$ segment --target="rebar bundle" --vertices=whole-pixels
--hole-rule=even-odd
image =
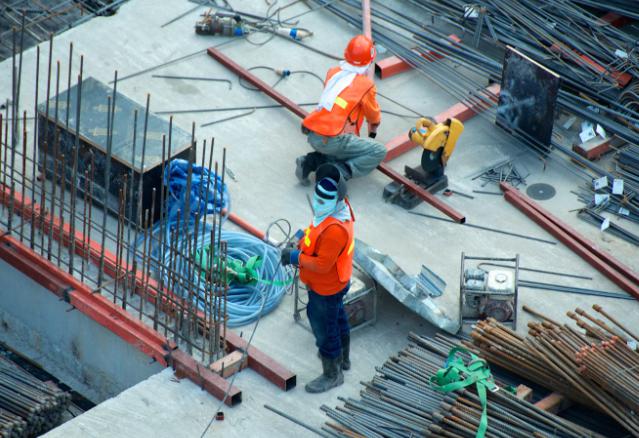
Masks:
[[[525,307],[524,309],[543,319],[541,323],[529,322],[529,333],[527,337],[519,335],[492,319],[480,322],[471,334],[472,343],[462,342],[491,362],[552,390],[560,393],[579,403],[587,405],[604,413],[616,421],[635,436],[639,436],[639,420],[636,416],[637,406],[636,394],[631,391],[639,386],[639,373],[637,369],[639,354],[634,350],[639,338],[598,305],[594,305],[593,309],[606,318],[608,323],[579,308],[567,314],[582,332],[566,324],[560,324]]]
[[[45,384],[20,368],[16,364],[0,356],[0,437],[26,437],[37,436],[51,429],[59,424],[62,414],[67,408],[71,399],[70,394],[62,391],[54,385]]]
[[[371,382],[365,383],[360,400],[339,398],[345,405],[334,409],[325,406],[321,408],[335,422],[329,422],[322,428],[329,436],[342,437],[410,437],[417,436],[457,438],[475,437],[482,413],[480,396],[472,390],[463,389],[445,394],[434,389],[429,380],[442,367],[450,349],[458,345],[459,339],[438,335],[431,339],[410,333],[411,344],[387,361],[381,368],[377,368],[377,374]],[[497,438],[526,437],[595,437],[600,435],[542,410],[527,402],[518,398],[505,388],[505,384],[501,383],[502,389],[488,393],[487,408],[488,422],[485,437]]]

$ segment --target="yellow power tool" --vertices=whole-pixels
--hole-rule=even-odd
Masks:
[[[434,193],[447,188],[448,180],[444,173],[444,169],[454,150],[457,142],[464,129],[462,122],[453,118],[439,123],[427,118],[420,118],[416,123],[415,127],[410,129],[408,136],[410,140],[424,149],[422,154],[421,165],[416,167],[405,166],[406,176],[415,181],[428,190]],[[396,183],[391,183],[384,188],[384,198],[407,209],[411,209],[421,202],[419,198],[408,192]]]
[[[460,136],[464,129],[463,123],[456,119],[449,119],[442,123],[438,123],[426,118],[421,118],[417,121],[416,126],[409,131],[409,138],[415,143],[422,146],[425,150],[433,153],[437,153],[441,150],[441,164],[445,166],[453,151]]]

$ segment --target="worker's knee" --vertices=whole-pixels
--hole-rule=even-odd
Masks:
[[[382,162],[386,156],[387,152],[386,146],[382,144],[377,142],[373,142],[372,154],[371,154],[378,162]]]

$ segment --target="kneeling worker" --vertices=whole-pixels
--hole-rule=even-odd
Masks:
[[[376,54],[372,40],[363,35],[358,35],[350,41],[344,53],[345,61],[341,61],[339,67],[331,68],[327,74],[324,88],[317,108],[302,121],[302,130],[308,137],[308,142],[315,151],[297,158],[296,176],[304,186],[310,184],[308,176],[322,164],[328,162],[334,163],[340,170],[345,179],[367,175],[382,162],[387,152],[384,145],[374,140],[381,118],[381,111],[376,99],[376,89],[372,80],[365,75]],[[368,138],[359,138],[359,132],[365,118],[368,125]]]
[[[300,267],[300,280],[307,286],[308,292],[307,315],[318,347],[323,369],[322,375],[307,384],[305,388],[307,392],[314,393],[324,392],[343,383],[342,371],[350,368],[349,350],[350,344],[350,330],[347,316],[344,309],[343,298],[348,291],[353,267],[354,237],[354,215],[346,197],[346,184],[339,170],[331,164],[324,164],[318,168],[312,203],[314,216],[310,225],[299,242],[298,249],[287,248],[282,251],[282,265],[294,264]]]

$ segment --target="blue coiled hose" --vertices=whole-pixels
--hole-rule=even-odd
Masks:
[[[227,257],[246,263],[250,258],[257,255],[261,257],[262,263],[257,269],[258,282],[244,284],[232,281],[229,285],[226,307],[229,327],[243,326],[274,310],[280,302],[291,279],[287,269],[283,268],[280,263],[280,250],[264,241],[243,232],[222,230],[220,240],[227,243]],[[164,267],[169,267],[170,257],[169,244],[178,249],[178,255],[174,255],[173,265],[181,275],[190,280],[186,282],[198,290],[190,290],[178,283],[174,287],[174,292],[186,299],[191,294],[194,303],[200,310],[204,310],[206,292],[204,288],[205,282],[199,280],[200,270],[191,265],[191,261],[181,255],[186,253],[188,238],[184,230],[184,216],[180,220],[180,231],[176,233],[178,211],[183,213],[185,209],[187,179],[189,162],[183,160],[175,159],[167,167],[167,178],[169,189],[167,199],[167,220],[164,226],[164,259],[160,261]],[[195,233],[196,217],[201,218],[197,227],[198,234],[193,250],[201,250],[211,245],[217,249],[217,241],[211,242],[211,224],[206,222],[205,215],[230,211],[230,199],[227,187],[223,185],[219,176],[200,166],[193,165],[191,181],[190,210],[188,230],[191,236]],[[161,259],[162,255],[156,237],[149,240],[155,244],[149,249],[154,257]],[[164,284],[169,285],[170,279],[166,268],[155,273],[164,277]],[[155,237],[161,232],[162,227],[159,222],[152,230]],[[214,197],[215,179],[217,179],[217,193]],[[215,306],[224,305],[216,301]],[[207,196],[206,192],[207,183],[209,188]],[[177,235],[177,240],[171,241]]]

